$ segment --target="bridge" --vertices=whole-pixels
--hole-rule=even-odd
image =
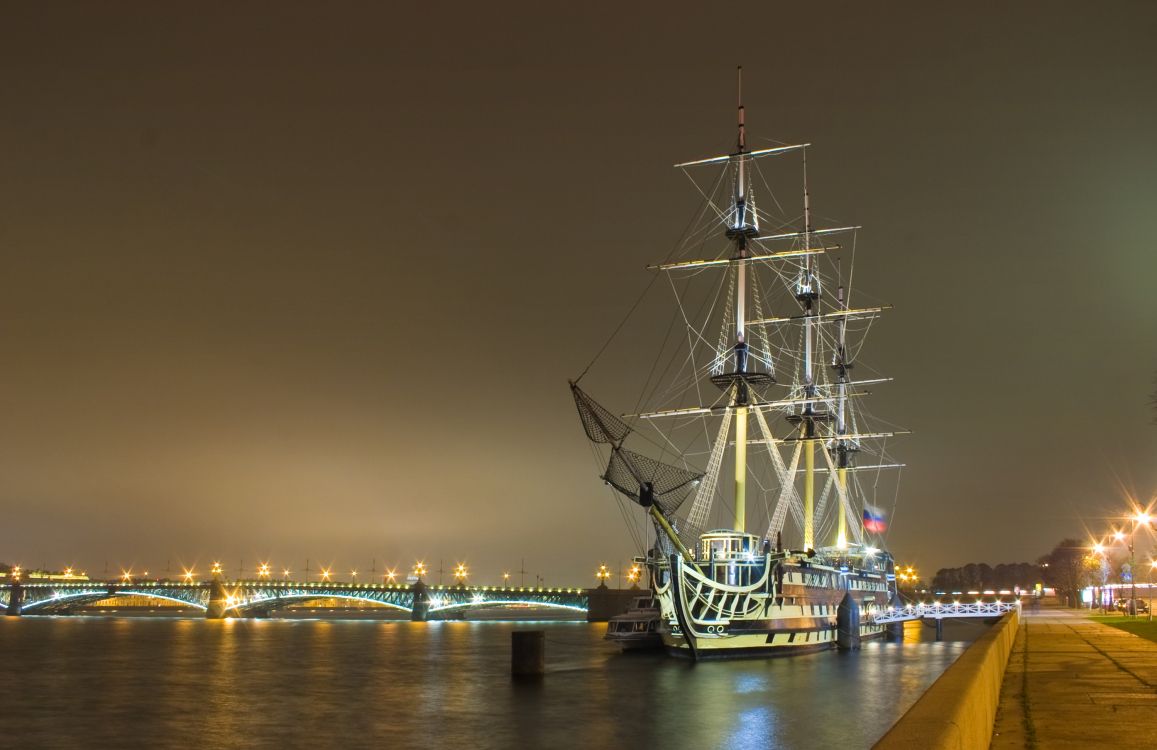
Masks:
[[[217,578],[206,582],[140,581],[38,582],[0,584],[0,605],[8,615],[53,615],[66,614],[99,601],[120,597],[143,597],[166,601],[202,611],[207,619],[234,617],[264,617],[276,610],[314,600],[334,599],[374,604],[408,613],[413,621],[453,618],[469,610],[510,606],[541,607],[572,611],[590,621],[602,621],[623,611],[632,597],[640,593],[638,589],[513,587],[509,586],[430,586],[419,581],[413,584],[393,584],[269,581],[227,581]]]
[[[890,606],[874,615],[872,620],[876,623],[885,624],[919,619],[978,618],[1000,617],[1010,611],[1019,610],[1021,606],[1019,600],[1015,602],[984,602],[943,604],[938,602],[929,604],[920,603],[899,607]]]
[[[1021,605],[1019,599],[1014,602],[980,602],[966,603],[954,602],[946,605],[938,602],[928,604],[920,603],[897,607],[891,606],[873,615],[872,622],[889,625],[912,620],[934,619],[935,623],[937,640],[943,639],[943,620],[948,619],[979,618],[998,618],[1011,611],[1020,611]]]

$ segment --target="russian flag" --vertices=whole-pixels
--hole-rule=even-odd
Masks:
[[[881,534],[886,530],[887,526],[884,511],[876,506],[865,505],[863,512],[863,525],[866,531],[876,534]]]

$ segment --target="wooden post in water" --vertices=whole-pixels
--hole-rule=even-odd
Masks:
[[[537,630],[533,631],[517,630],[512,632],[511,672],[513,677],[518,678],[539,677],[543,676],[545,669],[545,631]]]

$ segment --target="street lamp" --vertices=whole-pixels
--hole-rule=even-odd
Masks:
[[[331,581],[331,572],[329,568],[324,568],[324,566],[321,570],[321,579],[324,581]]]
[[[270,576],[270,566],[266,561],[260,564],[258,571],[258,577],[268,579]]]
[[[211,571],[214,576],[218,576],[222,574],[222,564],[218,561],[214,561],[212,564]]]
[[[629,570],[627,577],[628,581],[632,586],[638,583],[641,575],[641,567],[637,564],[633,564]]]
[[[385,579],[390,585],[396,582],[396,569],[388,569],[385,574]]]
[[[504,572],[502,573],[504,584],[504,588],[509,588],[509,581],[511,574],[508,572]]]
[[[596,574],[596,579],[598,579],[601,586],[605,586],[607,579],[612,575],[605,564],[601,564]]]
[[[184,569],[183,576],[185,583],[192,583],[194,579],[195,574],[193,569]]]
[[[418,561],[414,567],[413,572],[414,576],[420,580],[427,572],[427,567],[423,561]]]
[[[460,585],[464,584],[468,574],[468,569],[464,563],[458,563],[454,571],[454,575],[457,582]]]

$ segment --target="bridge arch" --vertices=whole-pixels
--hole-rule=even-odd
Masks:
[[[470,601],[458,602],[430,606],[429,613],[443,612],[458,609],[476,609],[515,605],[524,606],[530,606],[538,608],[546,608],[561,609],[584,613],[588,612],[587,607],[577,605],[541,600],[474,600]]]
[[[207,606],[198,602],[167,595],[153,591],[115,589],[111,591],[104,589],[100,590],[90,590],[66,593],[56,593],[51,596],[23,601],[20,613],[35,614],[41,610],[48,612],[59,612],[105,600],[120,597],[137,597],[169,601],[180,605],[205,611]]]
[[[248,599],[225,606],[225,612],[234,612],[240,615],[251,611],[267,609],[279,609],[291,603],[299,603],[312,600],[331,599],[340,599],[364,602],[382,607],[411,613],[413,608],[370,596],[321,591],[317,592],[300,592],[286,593],[275,596]]]

